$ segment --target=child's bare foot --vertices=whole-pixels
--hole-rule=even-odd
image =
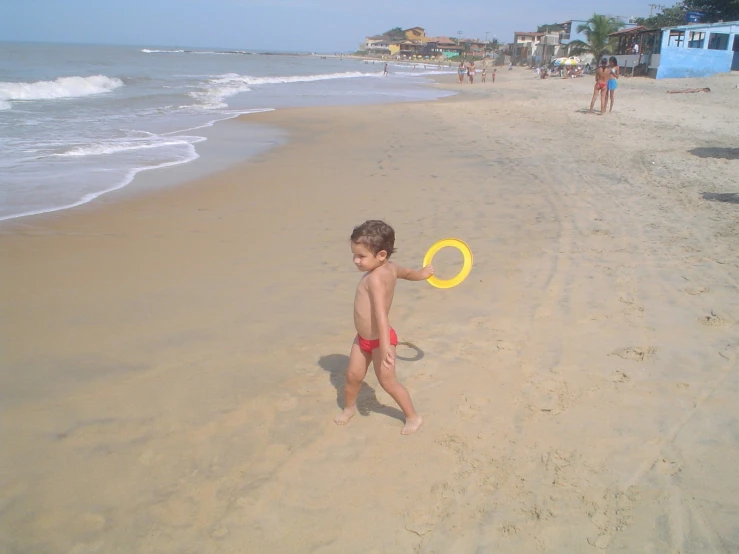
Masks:
[[[350,408],[346,408],[339,414],[334,418],[334,422],[338,425],[344,425],[355,415],[356,411],[356,406]]]
[[[415,417],[411,418],[407,418],[404,426],[401,431],[401,434],[406,435],[412,434],[419,429],[423,422],[423,420],[421,416],[416,415]]]

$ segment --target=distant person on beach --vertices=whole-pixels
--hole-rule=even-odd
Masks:
[[[595,73],[595,82],[593,95],[590,106],[590,112],[592,115],[596,99],[600,94],[601,102],[601,109],[600,116],[605,113],[607,95],[608,69],[608,62],[604,57]]]
[[[493,68],[493,70],[491,76],[491,83],[495,83],[496,74],[497,72],[497,68]]]
[[[484,62],[483,65],[481,72],[481,83],[486,83],[486,68]]]
[[[615,92],[618,85],[617,79],[620,77],[620,69],[618,65],[618,61],[616,57],[612,56],[609,59],[607,89],[606,106],[607,108],[610,100],[610,107],[609,112],[612,112],[614,100]]]
[[[463,82],[464,76],[466,72],[466,70],[465,65],[463,61],[460,61],[460,63],[458,67],[458,81],[461,85]]]
[[[469,63],[467,74],[468,74],[468,78],[469,84],[473,84],[476,71],[474,61]]]
[[[384,65],[383,76],[388,76],[389,72],[388,71],[388,65],[386,62]]]
[[[415,432],[424,421],[416,412],[409,394],[405,387],[397,381],[395,367],[397,335],[389,323],[389,313],[393,299],[397,279],[416,281],[426,280],[435,273],[430,265],[418,271],[401,267],[388,259],[394,252],[395,232],[391,226],[380,220],[369,220],[354,228],[350,238],[354,264],[359,271],[365,272],[358,284],[354,304],[354,321],[357,332],[350,353],[346,376],[344,410],[333,420],[339,425],[344,425],[357,413],[356,400],[371,361],[378,380],[383,389],[394,399],[404,413],[406,420],[401,433],[405,435]]]

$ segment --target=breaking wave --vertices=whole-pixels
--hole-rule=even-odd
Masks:
[[[251,86],[322,81],[327,80],[372,77],[379,77],[381,73],[344,72],[340,73],[291,76],[257,77],[232,73],[221,75],[204,83],[204,90],[190,92],[189,95],[199,101],[203,107],[210,109],[217,109],[225,107],[224,99],[239,93],[251,91]]]
[[[83,97],[109,92],[124,85],[120,79],[99,75],[85,77],[76,76],[70,77],[60,77],[53,81],[39,81],[27,83],[23,82],[0,82],[0,109],[10,109],[9,101],[17,101],[40,100]]]

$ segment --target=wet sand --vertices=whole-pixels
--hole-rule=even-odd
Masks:
[[[188,184],[141,195],[112,196],[75,209],[0,224],[0,406],[0,549],[4,552],[446,552],[732,552],[739,549],[739,446],[738,231],[737,75],[669,82],[622,78],[613,115],[586,115],[593,83],[588,79],[539,81],[519,69],[499,72],[495,85],[446,85],[464,94],[436,102],[364,107],[281,110],[247,118],[286,129],[290,141],[253,160]],[[357,279],[347,240],[353,226],[368,218],[384,218],[397,229],[397,262],[417,267],[431,243],[449,236],[467,241],[476,256],[472,274],[459,288],[438,291],[425,283],[400,283],[390,320],[400,336],[398,373],[427,422],[413,437],[400,436],[402,415],[370,373],[359,397],[360,414],[342,429],[331,421],[342,403],[343,373],[353,335],[351,309]],[[442,252],[434,262],[441,277],[455,273],[455,253]],[[666,90],[706,86],[712,93],[667,95]]]

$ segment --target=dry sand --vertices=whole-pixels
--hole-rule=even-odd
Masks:
[[[739,313],[737,240],[739,228],[738,76],[668,82],[622,78],[614,114],[602,118],[584,114],[592,89],[591,79],[538,81],[520,69],[500,72],[496,85],[454,86],[466,94],[436,102],[353,108],[283,110],[248,118],[286,128],[293,140],[251,162],[196,182],[133,198],[117,194],[73,210],[7,222],[0,227],[0,363],[0,551],[10,553],[176,553],[313,552],[320,553],[739,552]],[[422,283],[401,283],[391,318],[400,336],[398,373],[427,422],[413,437],[400,436],[402,415],[370,374],[360,396],[360,414],[345,428],[334,426],[353,329],[351,311],[356,279],[347,239],[353,225],[369,218],[384,218],[396,227],[399,263],[417,267],[430,243],[450,235],[468,241],[476,256],[472,274],[461,286],[444,292]],[[442,276],[454,273],[455,253],[441,253],[434,262]],[[667,95],[667,89],[705,86],[712,93]]]

